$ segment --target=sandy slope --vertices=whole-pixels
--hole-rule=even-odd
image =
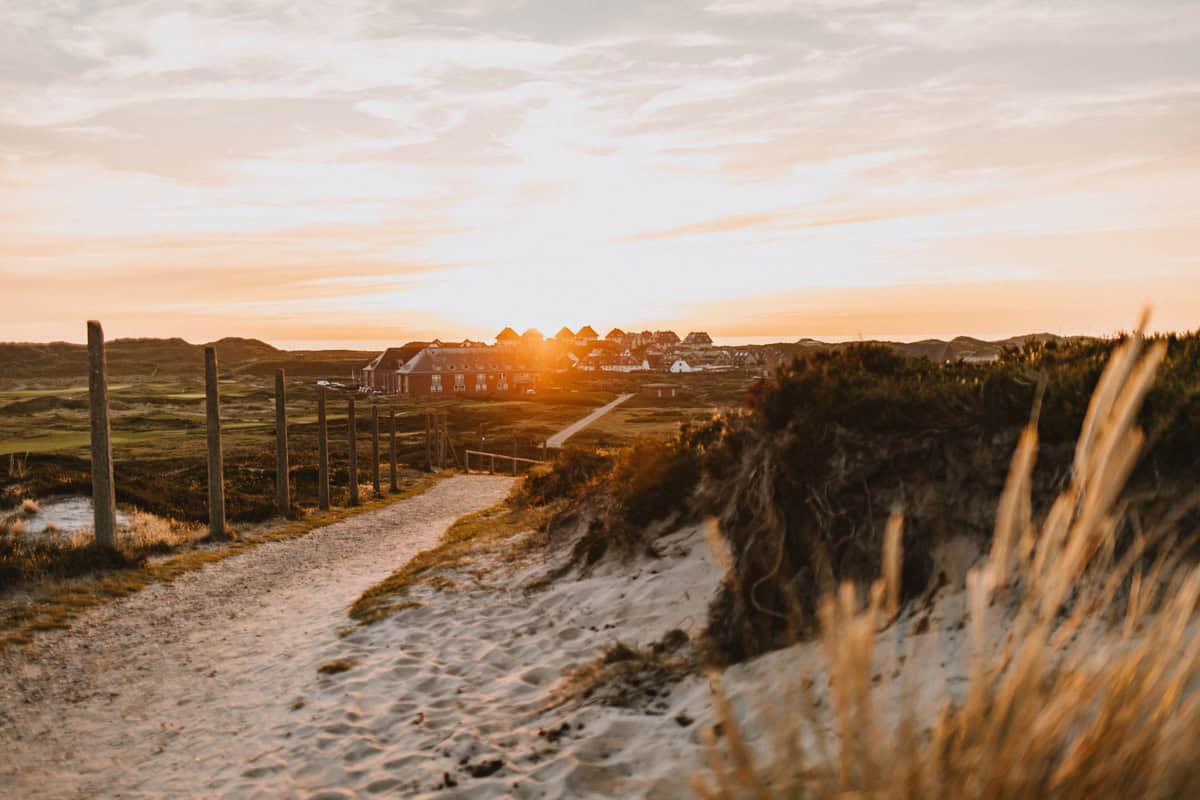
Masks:
[[[555,690],[572,668],[592,662],[614,641],[646,647],[676,628],[699,635],[722,574],[700,526],[689,526],[655,541],[659,557],[603,562],[585,575],[571,574],[533,592],[522,589],[554,569],[567,548],[510,565],[488,559],[450,573],[453,589],[416,588],[409,598],[422,604],[368,627],[350,627],[345,610],[358,594],[419,550],[431,546],[453,518],[501,499],[510,483],[504,479],[473,476],[447,480],[425,495],[279,545],[269,545],[90,615],[75,631],[42,640],[28,654],[0,656],[0,670],[14,678],[0,684],[0,785],[16,796],[341,798],[346,797],[529,798],[690,797],[689,781],[704,772],[700,733],[715,722],[707,684],[697,675],[670,686],[645,682],[623,708],[598,702],[605,692],[582,701],[554,704]],[[914,609],[880,638],[877,685],[882,700],[905,689],[901,672],[913,679],[922,716],[931,715],[941,688],[963,686],[964,607],[961,592],[947,592],[925,611]],[[754,747],[771,749],[763,709],[794,707],[798,680],[810,681],[819,706],[829,709],[819,645],[810,641],[726,670],[724,688]],[[336,675],[317,675],[318,665],[347,658],[354,666]],[[918,615],[927,617],[929,633],[911,636]]]
[[[464,475],[440,483],[424,495],[315,531],[301,539],[266,545],[89,614],[67,633],[43,637],[27,650],[0,654],[0,794],[8,797],[79,797],[240,796],[252,790],[274,763],[297,723],[293,700],[323,688],[315,668],[345,651],[337,632],[347,626],[346,609],[360,592],[433,543],[455,518],[498,502],[508,491],[509,479]],[[264,788],[264,796],[280,796]]]

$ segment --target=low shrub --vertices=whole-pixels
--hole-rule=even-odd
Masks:
[[[933,555],[949,537],[966,536],[984,542],[991,531],[1007,459],[1032,411],[1043,443],[1037,470],[1030,479],[1033,507],[1044,510],[1073,472],[1073,446],[1107,357],[1122,340],[1031,344],[991,364],[939,363],[907,357],[880,346],[862,345],[814,354],[791,364],[751,390],[747,413],[731,418],[706,459],[704,509],[718,517],[735,559],[734,571],[711,608],[709,631],[719,657],[734,662],[782,645],[796,633],[814,633],[817,600],[843,580],[866,582],[879,573],[882,531],[892,509],[903,509],[906,519],[903,597],[912,598],[943,577]],[[1117,539],[1120,547],[1137,533],[1132,525],[1169,524],[1181,532],[1197,521],[1194,510],[1166,509],[1162,502],[1181,496],[1180,488],[1200,478],[1200,336],[1162,338],[1166,358],[1138,419],[1151,437],[1146,457],[1132,479],[1134,514]]]
[[[551,463],[536,466],[529,471],[514,497],[515,502],[531,506],[546,506],[558,501],[580,497],[590,488],[600,476],[609,473],[612,468],[613,458],[608,454],[581,448],[566,448],[558,451]]]

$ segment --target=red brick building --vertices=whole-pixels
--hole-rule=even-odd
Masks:
[[[518,347],[507,346],[493,347],[483,346],[423,345],[413,350],[419,343],[411,343],[400,348],[390,348],[363,369],[363,384],[371,390],[411,397],[440,396],[455,394],[482,395],[505,393],[521,394],[536,388],[541,370],[535,358]]]

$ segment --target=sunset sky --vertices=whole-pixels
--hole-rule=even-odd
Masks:
[[[502,326],[674,327],[731,339],[1001,336],[1024,332],[1105,333],[1132,324],[1143,301],[1154,303],[1156,328],[1200,328],[1200,3],[1143,0],[1052,2],[717,0],[698,2],[519,0],[429,2],[0,2],[0,340],[83,339],[85,318],[102,319],[110,336],[257,337],[292,347],[346,344],[368,348],[412,338],[490,337]]]

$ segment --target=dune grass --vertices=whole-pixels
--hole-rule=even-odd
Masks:
[[[99,549],[80,538],[55,551],[59,560],[49,564],[24,562],[21,569],[38,571],[32,598],[0,612],[0,647],[29,644],[37,632],[68,628],[79,615],[90,609],[133,594],[150,585],[170,582],[181,575],[245,552],[261,544],[295,539],[319,528],[423,494],[451,472],[427,476],[412,483],[398,493],[372,498],[366,492],[364,501],[357,507],[340,507],[325,511],[309,510],[304,517],[256,532],[253,536],[212,544],[202,539],[188,540],[167,548],[138,539],[119,541],[116,549]]]
[[[901,594],[901,519],[895,515],[883,539],[883,578],[872,584],[864,607],[852,582],[819,601],[820,639],[831,686],[832,710],[821,714],[798,674],[778,674],[779,684],[797,687],[769,698],[775,709],[768,753],[753,752],[714,671],[711,675],[714,702],[725,738],[707,737],[709,772],[694,783],[703,798],[1062,798],[1135,797],[1147,800],[1193,796],[1200,783],[1200,695],[1200,636],[1193,625],[1200,596],[1200,570],[1169,547],[1147,563],[1142,556],[1150,543],[1140,539],[1122,552],[1117,543],[1122,507],[1120,496],[1146,443],[1136,418],[1167,348],[1162,341],[1148,347],[1138,334],[1115,349],[1087,407],[1067,483],[1040,524],[1033,522],[1031,492],[1039,438],[1035,424],[1026,428],[1019,439],[998,508],[989,558],[967,575],[971,641],[965,701],[955,704],[948,689],[938,718],[922,719],[904,695],[889,709],[872,690],[873,657],[879,631],[893,624]],[[987,633],[997,623],[1008,629],[998,644]]]

